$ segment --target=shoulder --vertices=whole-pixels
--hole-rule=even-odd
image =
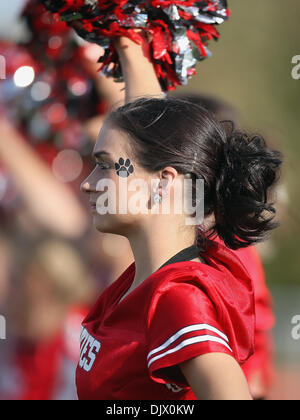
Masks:
[[[236,308],[248,301],[250,306],[253,302],[253,288],[251,280],[247,272],[238,258],[232,253],[225,256],[230,255],[230,262],[218,260],[210,255],[206,263],[202,263],[195,261],[189,261],[174,263],[164,267],[155,274],[152,281],[149,285],[152,290],[150,292],[151,300],[150,305],[153,309],[159,302],[177,300],[183,304],[191,298],[209,301],[220,313],[227,306],[234,305]]]
[[[215,277],[210,275],[210,271],[204,264],[188,261],[187,262],[175,263],[165,267],[157,274],[155,281],[150,283],[151,290],[149,303],[148,316],[148,323],[151,323],[152,318],[159,314],[161,318],[165,314],[166,318],[173,318],[179,314],[178,311],[180,307],[180,315],[183,319],[187,314],[198,313],[200,306],[202,311],[207,310],[209,306],[214,312],[219,300],[218,294],[214,286]],[[197,311],[194,310],[196,305]]]
[[[187,328],[201,327],[216,333],[219,338],[228,340],[237,360],[241,363],[246,360],[253,351],[253,342],[255,319],[254,297],[252,283],[247,272],[238,258],[229,250],[218,249],[205,255],[206,264],[190,261],[171,264],[163,268],[157,272],[155,281],[151,282],[151,287],[148,311],[147,328],[153,331],[155,335],[160,336],[160,330],[169,331],[166,337],[172,333]]]

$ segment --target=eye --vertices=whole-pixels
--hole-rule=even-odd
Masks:
[[[101,169],[103,170],[110,169],[110,165],[108,163],[102,162],[96,162],[96,166],[97,166]]]

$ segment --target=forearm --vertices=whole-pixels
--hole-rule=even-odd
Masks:
[[[125,84],[120,82],[115,82],[112,77],[100,76],[98,74],[96,81],[100,92],[107,102],[109,108],[123,105],[125,102]]]
[[[150,96],[159,97],[163,96],[161,88],[155,72],[153,64],[145,55],[142,47],[126,37],[121,37],[116,39],[114,44],[116,48],[120,58],[126,89],[125,101],[127,103],[139,97]],[[146,41],[144,42],[144,49],[146,45]]]
[[[49,168],[23,139],[19,133],[14,129],[8,121],[0,119],[0,131],[1,135],[0,144],[0,158],[6,166],[26,204],[32,214],[38,222],[57,233],[70,237],[76,237],[81,235],[87,227],[87,221],[85,213],[80,204],[68,186],[61,183],[56,179]]]

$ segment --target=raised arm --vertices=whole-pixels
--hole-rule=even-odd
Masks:
[[[50,169],[24,140],[21,135],[4,117],[0,117],[0,158],[8,169],[25,203],[37,221],[42,225],[58,234],[71,238],[81,237],[88,225],[88,221],[84,211],[79,202],[69,187],[58,181],[53,174]]]
[[[126,37],[120,37],[115,39],[114,43],[120,58],[126,89],[125,99],[126,103],[130,102],[139,97],[148,96],[163,97],[163,94],[155,72],[153,64],[147,56],[148,41],[144,38],[144,42],[142,46],[137,44],[133,41]]]

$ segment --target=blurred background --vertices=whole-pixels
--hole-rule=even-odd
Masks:
[[[86,202],[79,192],[79,185],[92,165],[89,154],[101,123],[101,119],[110,105],[119,99],[120,90],[108,85],[97,76],[90,56],[85,53],[86,66],[77,73],[65,76],[69,95],[44,114],[36,113],[37,106],[32,104],[41,100],[31,91],[31,99],[13,94],[9,81],[0,80],[0,101],[3,105],[10,91],[11,116],[21,123],[9,128],[4,122],[0,128],[0,143],[11,145],[11,155],[0,148],[0,313],[7,319],[7,340],[0,340],[0,399],[75,399],[74,370],[77,354],[74,348],[80,329],[80,321],[94,300],[133,260],[127,243],[114,235],[104,235],[94,232]],[[292,337],[292,318],[300,314],[300,263],[299,259],[300,239],[300,194],[299,190],[300,166],[299,118],[300,100],[300,81],[292,78],[292,58],[300,53],[300,40],[299,27],[300,5],[297,0],[281,2],[253,0],[248,4],[239,0],[229,0],[231,20],[220,27],[221,38],[218,43],[209,44],[214,57],[197,64],[197,73],[186,86],[178,88],[176,93],[187,95],[197,92],[218,98],[232,106],[238,116],[239,124],[253,132],[263,133],[273,147],[281,150],[285,157],[281,181],[276,191],[281,224],[268,241],[257,246],[264,265],[267,285],[272,295],[276,323],[273,332],[275,344],[275,375],[267,394],[268,399],[300,399],[300,341]],[[0,3],[0,54],[4,55],[16,45],[20,46],[28,36],[28,30],[18,17],[24,5],[24,0],[12,0]],[[65,106],[69,121],[75,118],[73,108],[67,109],[67,101],[83,100],[92,91],[98,106],[91,113],[78,116],[86,131],[82,145],[75,144],[69,134],[58,138],[64,113],[61,106]],[[47,95],[46,82],[51,86],[51,76],[39,64],[29,36],[25,49],[15,51],[13,56],[12,75],[18,67],[17,61],[28,64],[33,57],[36,70]],[[29,133],[35,140],[33,149],[23,141]],[[42,185],[44,181],[50,186],[47,195]],[[16,116],[18,107],[22,109],[21,117]],[[57,34],[51,35],[54,47]],[[64,170],[71,167],[71,175]]]

